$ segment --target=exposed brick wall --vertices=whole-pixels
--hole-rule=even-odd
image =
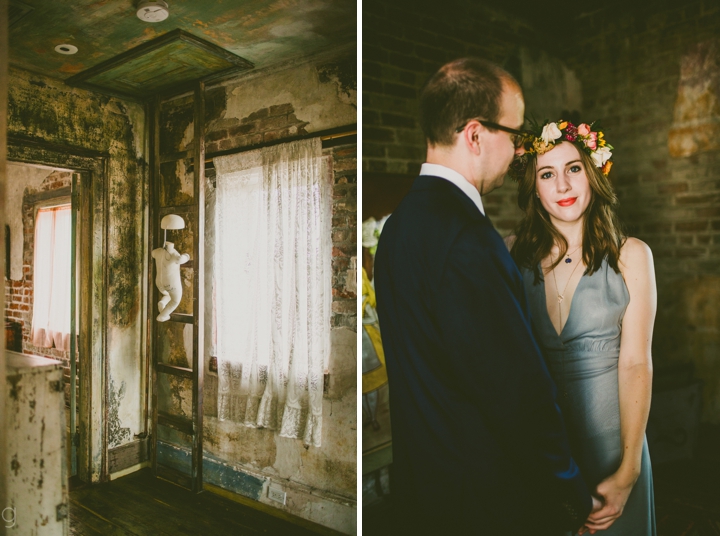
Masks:
[[[48,176],[37,191],[25,192],[23,204],[23,235],[24,239],[23,254],[23,279],[18,281],[5,279],[5,319],[20,323],[22,327],[23,345],[23,352],[34,355],[49,357],[63,362],[64,374],[67,385],[69,382],[70,369],[69,358],[69,352],[53,348],[43,348],[32,345],[30,335],[33,312],[33,294],[34,284],[33,280],[34,258],[34,238],[35,210],[36,206],[28,201],[28,194],[56,190],[71,186],[72,173],[57,171]]]
[[[209,131],[206,135],[206,153],[212,153],[265,143],[308,133],[303,128],[309,123],[300,120],[295,116],[293,104],[287,103],[257,110],[233,126]]]
[[[454,0],[436,3],[420,3],[403,0],[388,2],[370,0],[363,2],[363,112],[363,173],[386,173],[415,176],[425,158],[425,141],[418,124],[418,94],[426,79],[446,62],[460,57],[475,56],[494,61],[512,70],[512,62],[521,46],[536,48],[537,34],[527,21],[490,8],[472,0]],[[508,233],[520,217],[515,205],[515,189],[509,185],[485,197],[484,202],[487,211],[501,232]]]
[[[542,74],[541,55],[545,53],[569,69],[581,89],[581,98],[570,109],[579,111],[583,120],[600,120],[610,142],[615,146],[615,166],[610,175],[620,198],[620,214],[629,234],[647,242],[653,251],[658,285],[658,310],[653,345],[653,357],[657,371],[678,363],[693,364],[698,377],[705,382],[703,420],[720,423],[720,156],[720,136],[712,122],[720,124],[720,112],[708,104],[720,100],[720,3],[714,1],[596,6],[579,16],[564,14],[568,22],[556,25],[548,41],[546,20],[561,15],[559,7],[547,6],[545,20],[519,19],[517,14],[495,12],[459,1],[433,6],[411,6],[404,0],[387,3],[371,0],[363,4],[364,37],[363,54],[363,173],[415,174],[424,158],[424,143],[417,124],[417,95],[423,81],[443,62],[463,55],[477,55],[498,62],[518,76],[514,57],[529,58],[536,73],[550,79],[557,74],[548,67]],[[512,184],[483,197],[488,212],[501,234],[509,233],[519,218]],[[697,149],[681,155],[677,147],[703,127]],[[705,101],[693,95],[695,87],[704,89]],[[539,108],[528,106],[528,115]],[[518,47],[530,52],[518,55]]]
[[[332,284],[333,301],[332,306],[332,327],[347,327],[357,332],[357,292],[355,279],[357,270],[356,266],[357,222],[357,150],[356,143],[327,149],[323,152],[332,155],[334,179],[333,198],[332,239],[333,243],[332,256],[333,279]]]
[[[717,41],[720,34],[720,6],[719,2],[695,1],[661,5],[651,10],[624,11],[620,17],[611,10],[604,9],[583,20],[583,30],[577,33],[573,50],[567,50],[564,59],[581,80],[584,94],[584,115],[589,118],[601,118],[609,140],[615,147],[615,166],[611,174],[621,202],[621,216],[631,234],[645,241],[653,250],[658,286],[658,310],[653,343],[653,357],[657,367],[678,363],[693,363],[697,374],[705,381],[704,421],[720,422],[720,210],[720,153],[715,135],[697,152],[688,156],[672,156],[677,106],[688,106],[681,91],[683,61],[708,42]],[[689,81],[706,86],[703,99],[720,99],[720,59],[717,54],[700,61],[715,65],[715,80],[711,76]],[[720,121],[718,109],[707,114],[706,121]],[[701,116],[693,130],[708,127]],[[690,104],[685,114],[704,104],[700,101]]]

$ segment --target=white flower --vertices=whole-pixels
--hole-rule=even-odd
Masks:
[[[362,246],[368,248],[372,248],[378,244],[378,239],[375,233],[377,226],[377,221],[373,218],[369,218],[362,223]]]
[[[556,139],[560,138],[562,134],[558,127],[557,128],[557,123],[552,122],[544,126],[542,131],[541,138],[545,144],[553,143]]]
[[[592,152],[590,156],[597,167],[601,167],[612,157],[612,153],[608,147],[599,147],[596,151]]]

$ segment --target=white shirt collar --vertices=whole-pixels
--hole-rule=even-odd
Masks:
[[[478,208],[481,213],[485,215],[483,204],[479,191],[462,175],[456,171],[445,166],[437,164],[423,163],[420,171],[420,175],[434,176],[442,178],[454,184],[469,197]]]

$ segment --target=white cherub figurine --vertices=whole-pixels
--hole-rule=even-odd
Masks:
[[[182,284],[180,272],[180,265],[186,263],[191,257],[187,254],[181,254],[175,250],[174,244],[170,242],[166,242],[164,247],[154,249],[151,256],[155,259],[157,272],[156,279],[156,284],[160,292],[163,296],[158,303],[159,314],[156,321],[163,322],[169,320],[171,314],[179,304],[182,297]]]

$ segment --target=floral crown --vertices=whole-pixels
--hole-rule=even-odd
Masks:
[[[575,142],[589,155],[594,163],[604,175],[608,175],[613,164],[611,160],[613,147],[606,142],[603,132],[598,127],[594,130],[595,122],[590,124],[583,123],[576,125],[564,120],[553,122],[546,121],[543,125],[531,122],[524,139],[525,154],[515,159],[511,165],[510,174],[514,179],[519,180],[524,173],[528,163],[528,155],[541,155],[553,149],[557,143],[564,141]]]

